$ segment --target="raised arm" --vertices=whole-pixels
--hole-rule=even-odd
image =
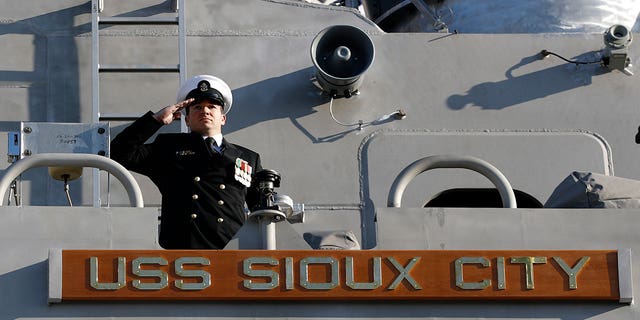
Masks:
[[[169,124],[173,121],[180,118],[180,111],[194,100],[190,99],[166,107],[155,113],[150,111],[135,121],[115,137],[111,142],[111,158],[124,166],[128,169],[134,171],[148,175],[154,164],[150,161],[153,157],[153,145],[144,143],[163,126]]]

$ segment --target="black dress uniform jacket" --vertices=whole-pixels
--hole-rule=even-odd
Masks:
[[[148,112],[116,136],[111,143],[111,158],[131,170],[147,176],[157,185],[162,195],[162,202],[160,232],[160,245],[166,249],[222,249],[246,220],[244,205],[245,201],[250,209],[259,202],[258,192],[254,185],[248,188],[241,183],[242,179],[237,170],[247,172],[250,165],[252,175],[262,169],[259,154],[248,149],[231,143],[223,139],[222,154],[212,151],[206,144],[201,134],[192,133],[159,134],[153,143],[144,144],[162,125],[153,118],[153,112]]]

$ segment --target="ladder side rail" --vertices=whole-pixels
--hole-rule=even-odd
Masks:
[[[99,12],[103,11],[104,5],[103,0],[92,0],[91,18],[92,32],[92,123],[99,123],[100,119],[99,98]],[[92,181],[93,207],[101,207],[101,188],[100,173],[98,169],[92,169]]]
[[[186,60],[186,26],[185,22],[186,16],[185,9],[185,0],[174,0],[178,7],[176,8],[178,11],[178,20],[179,62],[179,88],[183,85],[186,80],[186,69],[187,65]],[[180,117],[181,127],[181,132],[189,132],[185,122],[184,117]]]

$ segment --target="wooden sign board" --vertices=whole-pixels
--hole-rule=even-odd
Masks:
[[[50,278],[59,279],[59,284],[50,284],[50,301],[85,300],[610,300],[630,302],[631,292],[627,284],[620,284],[630,278],[630,266],[620,273],[620,264],[630,264],[630,250],[622,254],[614,250],[591,250],[587,251],[563,250],[375,251],[310,251],[304,250],[290,251],[240,250],[236,251],[156,250],[60,250],[60,256],[50,261]]]

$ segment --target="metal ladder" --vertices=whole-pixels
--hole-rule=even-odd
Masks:
[[[171,0],[171,6],[176,16],[167,18],[163,17],[103,17],[99,15],[104,10],[104,0],[91,0],[92,52],[92,123],[98,123],[102,121],[128,121],[137,119],[141,114],[109,114],[100,112],[100,73],[178,73],[180,86],[184,83],[186,75],[186,46],[185,5],[185,0]],[[100,27],[107,25],[176,25],[178,29],[179,63],[172,65],[151,65],[139,64],[129,65],[101,64],[99,54]],[[100,174],[98,169],[93,169],[93,207],[101,207]],[[186,131],[186,126],[182,122],[181,131]]]
[[[99,15],[104,10],[104,0],[92,0],[92,97],[93,117],[92,122],[96,122],[114,120],[133,120],[140,116],[140,114],[111,114],[101,113],[100,108],[100,73],[178,73],[180,86],[184,82],[186,74],[186,27],[184,22],[185,18],[184,10],[185,0],[172,0],[171,7],[177,13],[175,17],[166,18],[162,17],[103,17]],[[100,27],[106,25],[178,25],[179,63],[175,65],[151,65],[139,64],[129,65],[101,64],[99,57],[99,31]]]

